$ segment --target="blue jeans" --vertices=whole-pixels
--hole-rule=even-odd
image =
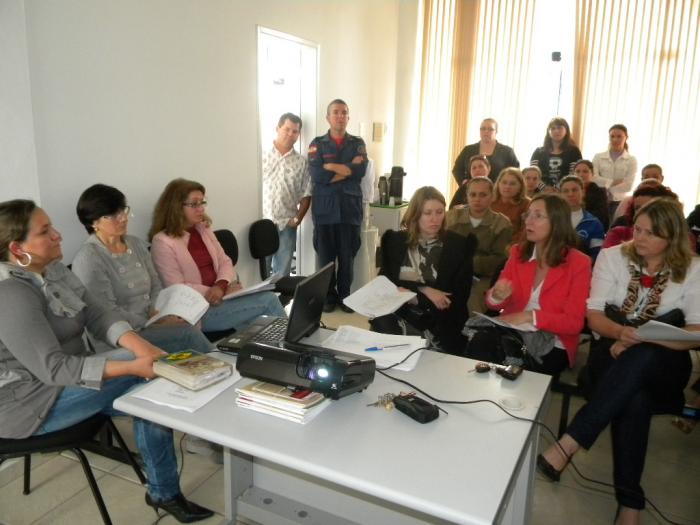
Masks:
[[[141,378],[133,376],[122,376],[104,381],[101,390],[94,390],[76,386],[65,387],[59,396],[35,435],[56,431],[76,424],[98,413],[103,413],[113,417],[126,415],[112,408],[113,401],[126,393],[135,386],[143,382]],[[144,463],[148,484],[148,492],[154,501],[172,500],[180,491],[172,430],[148,421],[133,417],[133,426],[135,441]],[[127,359],[134,354],[118,348],[113,356],[121,360]]]
[[[277,252],[272,257],[272,272],[275,274],[281,273],[284,277],[290,274],[293,255],[296,248],[297,228],[286,226],[283,230],[279,232],[279,247]]]
[[[597,385],[590,400],[576,415],[566,432],[586,449],[591,447],[600,433],[610,424],[613,449],[613,475],[617,502],[621,505],[635,509],[643,509],[645,502],[641,481],[647,448],[651,417],[655,413],[680,411],[683,405],[683,390],[689,379],[691,368],[690,352],[670,350],[650,343],[642,343],[629,348],[615,360],[610,358],[607,363],[607,368]]]
[[[337,260],[336,272],[332,275],[326,302],[331,303],[339,303],[350,294],[350,290],[353,278],[353,260],[361,244],[360,231],[360,226],[346,223],[339,224],[327,224],[315,225],[313,240],[314,247],[318,255],[320,267]]]
[[[285,317],[285,311],[276,295],[272,292],[261,292],[225,301],[218,305],[210,307],[202,319],[202,330],[206,332],[228,330],[233,328],[239,331],[244,329],[257,318],[262,315]]]
[[[188,324],[182,325],[152,325],[143,329],[138,332],[139,335],[154,345],[169,353],[174,353],[186,350],[194,350],[201,353],[206,353],[212,350],[214,346],[204,335],[200,329]]]

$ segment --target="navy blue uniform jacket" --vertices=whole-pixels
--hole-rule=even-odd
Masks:
[[[365,144],[363,139],[346,133],[344,141],[339,150],[329,133],[322,136],[316,137],[309,146],[308,157],[311,178],[313,182],[312,203],[312,216],[315,224],[346,224],[361,225],[363,216],[362,201],[361,180],[365,174],[367,166],[367,157]],[[336,173],[323,168],[324,163],[337,163],[347,165],[353,173],[343,180],[335,183],[330,182]],[[357,164],[350,163],[358,155],[362,157],[363,161]]]

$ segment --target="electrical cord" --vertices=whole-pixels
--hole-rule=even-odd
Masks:
[[[569,458],[568,462],[579,477],[588,482],[614,489],[618,488],[613,484],[584,476],[560,444],[556,436],[548,426],[538,420],[517,416],[511,413],[498,403],[489,399],[479,399],[466,401],[448,400],[442,400],[431,395],[408,381],[398,378],[386,373],[385,371],[402,363],[416,351],[414,351],[401,361],[387,367],[375,370],[380,374],[392,380],[403,384],[422,394],[436,403],[462,405],[467,405],[481,403],[485,403],[494,405],[507,415],[514,419],[535,424],[545,429],[565,457]],[[663,520],[672,525],[684,525],[669,518],[648,498],[630,489],[622,487],[618,489],[630,494],[644,497],[645,502],[649,504],[654,510]],[[438,409],[445,411],[439,405]]]

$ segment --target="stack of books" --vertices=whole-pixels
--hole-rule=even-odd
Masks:
[[[224,379],[232,375],[233,369],[231,364],[207,355],[199,353],[193,350],[188,350],[167,355],[154,362],[153,369],[156,374],[172,381],[191,390],[199,390]]]
[[[322,394],[299,388],[282,386],[265,382],[254,382],[245,386],[237,388],[238,397],[236,402],[237,406],[302,424],[306,424],[313,419],[329,404],[330,400],[326,399]]]

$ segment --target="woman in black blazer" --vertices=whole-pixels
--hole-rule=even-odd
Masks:
[[[384,333],[403,334],[406,324],[421,332],[429,331],[428,335],[442,350],[452,353],[459,353],[463,347],[461,332],[468,316],[467,301],[470,293],[473,273],[472,262],[477,240],[471,235],[466,237],[445,229],[445,199],[439,191],[432,187],[427,186],[417,190],[412,198],[402,221],[402,231],[388,230],[382,237],[382,260],[380,272],[399,287],[416,292],[417,296],[393,314],[376,318],[370,321],[371,330]]]

